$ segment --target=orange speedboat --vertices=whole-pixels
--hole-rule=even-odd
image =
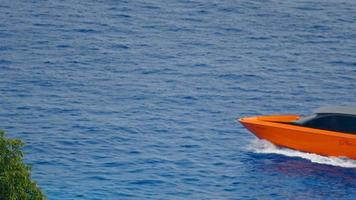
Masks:
[[[316,110],[312,115],[304,117],[297,115],[283,115],[265,116],[249,117],[238,119],[242,124],[259,138],[264,139],[278,146],[285,147],[301,151],[328,156],[335,156],[346,157],[356,159],[356,108],[346,107],[324,107]]]

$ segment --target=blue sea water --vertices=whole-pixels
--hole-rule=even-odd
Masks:
[[[103,0],[76,1],[68,0],[18,0],[12,1],[0,0],[0,129],[6,130],[9,136],[19,138],[27,142],[25,159],[33,168],[33,177],[49,198],[54,200],[135,199],[356,199],[356,164],[349,160],[317,162],[309,156],[300,156],[300,152],[286,153],[251,150],[252,135],[235,121],[237,117],[265,114],[287,113],[306,114],[312,109],[325,105],[356,105],[356,2],[352,0],[317,0],[313,1],[251,0],[183,0],[125,1]]]

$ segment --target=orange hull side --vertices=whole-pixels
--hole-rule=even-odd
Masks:
[[[258,137],[258,138],[267,140],[276,145],[293,149],[328,156],[335,156],[346,157],[356,159],[356,135],[323,130],[310,128],[288,124],[284,124],[299,119],[299,116],[293,115],[287,115],[285,116],[266,116],[242,118],[239,120],[244,126]]]

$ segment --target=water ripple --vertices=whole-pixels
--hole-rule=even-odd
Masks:
[[[244,148],[253,137],[241,126],[234,121],[236,117],[262,114],[287,113],[306,114],[310,110],[323,105],[356,105],[354,91],[356,85],[355,56],[355,2],[346,0],[306,1],[206,1],[199,0],[147,1],[88,1],[75,4],[68,0],[58,1],[50,0],[39,3],[35,1],[4,1],[0,6],[0,129],[5,129],[11,137],[18,137],[25,141],[26,162],[32,165],[34,178],[51,199],[225,199],[352,199],[356,196],[354,162],[274,149],[268,153],[254,153]]]

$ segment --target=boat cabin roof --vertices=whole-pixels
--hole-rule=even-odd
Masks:
[[[292,122],[293,124],[301,126],[306,127],[325,130],[347,133],[356,134],[356,108],[352,107],[344,107],[339,106],[335,107],[323,107],[315,110],[313,115],[306,116],[296,121]]]
[[[334,114],[351,115],[355,115],[356,117],[356,107],[340,106],[329,106],[327,107],[321,107],[315,110],[314,111],[315,114]]]

